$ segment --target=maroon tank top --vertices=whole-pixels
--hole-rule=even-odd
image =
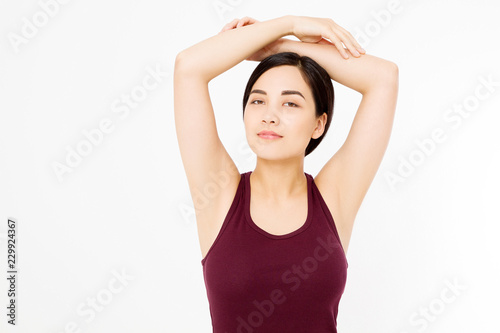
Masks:
[[[300,332],[321,333],[336,332],[338,307],[346,283],[348,263],[332,216],[311,175],[306,173],[308,193],[308,210],[306,222],[295,231],[282,235],[273,235],[262,229],[253,222],[250,213],[250,175],[252,171],[242,173],[236,193],[227,215],[215,240],[205,257],[201,261],[214,333],[257,333]]]

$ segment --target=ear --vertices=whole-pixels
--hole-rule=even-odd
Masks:
[[[316,126],[312,134],[311,138],[316,139],[320,137],[324,132],[325,127],[327,119],[327,115],[325,111],[321,116],[317,118],[316,122]]]

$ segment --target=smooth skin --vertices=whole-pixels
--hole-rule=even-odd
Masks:
[[[325,69],[333,80],[362,94],[362,98],[345,142],[326,163],[314,179],[334,219],[345,253],[348,248],[356,215],[381,162],[390,138],[398,94],[398,68],[395,63],[367,54],[350,33],[330,19],[288,15],[260,22],[248,17],[236,19],[224,26],[221,32],[182,51],[176,57],[174,75],[174,107],[177,138],[195,209],[201,251],[203,259],[218,235],[235,195],[240,179],[239,171],[219,139],[208,89],[208,82],[244,60],[259,61],[272,54],[289,51],[311,57]],[[257,225],[272,234],[287,234],[299,228],[304,222],[307,215],[307,181],[303,172],[304,151],[310,139],[323,135],[326,114],[316,118],[311,92],[297,69],[291,66],[280,66],[267,71],[258,79],[253,88],[266,92],[251,94],[245,110],[244,122],[248,143],[257,156],[256,168],[251,175],[251,217]],[[262,129],[273,130],[284,137],[277,140],[264,140],[256,135]],[[305,98],[296,94],[282,95],[283,90],[299,90]],[[297,37],[300,41],[283,38],[290,35]]]

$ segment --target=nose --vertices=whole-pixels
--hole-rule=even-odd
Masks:
[[[276,110],[273,109],[273,107],[267,107],[262,116],[262,123],[271,123],[278,124],[279,122],[279,117],[278,119]]]

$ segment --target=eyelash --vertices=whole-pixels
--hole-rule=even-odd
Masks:
[[[295,103],[291,102],[287,102],[284,104],[291,104],[295,105],[291,107],[298,107],[300,106]],[[255,100],[251,102],[251,104],[255,104],[255,102],[262,102],[262,100]]]

